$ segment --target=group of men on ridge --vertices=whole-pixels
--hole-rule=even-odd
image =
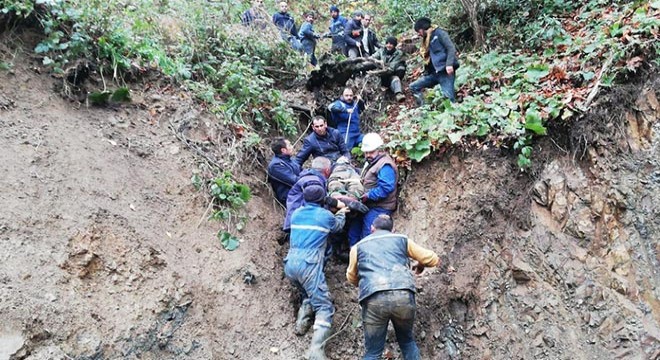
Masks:
[[[325,359],[325,344],[331,332],[334,309],[324,272],[325,264],[333,253],[348,262],[346,280],[359,288],[358,301],[362,310],[365,350],[364,359],[381,359],[389,321],[393,324],[404,360],[420,359],[419,350],[414,339],[413,328],[415,317],[415,285],[413,272],[420,274],[425,267],[440,266],[440,260],[436,253],[417,244],[405,235],[394,233],[392,215],[397,208],[398,196],[398,167],[385,148],[383,140],[378,133],[361,134],[360,117],[365,108],[364,102],[347,86],[337,100],[328,105],[327,110],[334,127],[330,127],[325,117],[316,115],[311,122],[312,132],[305,138],[298,153],[286,138],[276,138],[270,143],[274,156],[268,167],[268,178],[278,202],[286,207],[283,229],[288,235],[289,251],[284,260],[284,275],[301,291],[302,299],[294,329],[296,335],[304,335],[312,326],[314,330],[307,359]],[[332,5],[328,37],[332,38],[332,51],[339,51],[350,57],[372,57],[390,71],[380,72],[382,85],[390,87],[399,102],[404,99],[402,82],[406,69],[403,53],[397,49],[397,38],[387,37],[384,47],[379,44],[377,36],[368,28],[372,17],[356,11],[350,21],[341,16],[337,7]],[[454,101],[454,76],[458,65],[455,47],[444,30],[434,26],[429,18],[420,18],[413,27],[422,40],[421,51],[425,68],[424,75],[409,86],[418,104],[423,103],[422,90],[439,85],[446,97]],[[315,64],[314,48],[319,35],[313,31],[314,14],[306,14],[306,20],[298,33],[302,48],[310,55],[310,61]],[[273,15],[273,21],[282,31],[283,36],[295,47],[295,21],[287,15],[285,3],[280,3],[280,12]],[[365,163],[361,170],[354,168],[351,150],[357,146],[364,155]],[[302,168],[311,156],[310,168]],[[341,250],[346,245],[351,247],[347,254]],[[418,261],[411,270],[410,258]]]
[[[293,16],[288,13],[288,6],[286,2],[279,2],[279,11],[272,15],[272,22],[277,26],[283,39],[289,42],[294,49],[305,52],[308,56],[311,65],[316,66],[318,61],[315,55],[317,40],[323,37],[330,37],[332,41],[331,51],[343,53],[349,58],[363,57],[377,60],[387,71],[381,73],[381,84],[391,89],[398,101],[404,101],[402,81],[406,71],[405,57],[402,51],[397,49],[397,38],[388,36],[383,47],[371,27],[372,16],[361,11],[355,11],[350,20],[341,15],[338,7],[333,4],[330,8],[330,19],[327,33],[321,34],[314,31],[315,14],[311,12],[304,13],[305,21],[298,32]],[[429,18],[423,17],[414,22],[414,31],[422,38],[420,52],[424,62],[424,74],[408,86],[418,106],[424,103],[423,90],[439,85],[443,95],[451,101],[455,101],[455,70],[459,67],[454,44],[445,30],[433,25]],[[247,26],[262,23],[265,17],[259,14],[263,6],[263,0],[255,0],[252,7],[241,16],[242,23]]]

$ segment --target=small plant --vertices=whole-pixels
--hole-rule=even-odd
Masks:
[[[213,200],[217,205],[211,217],[212,219],[221,220],[229,220],[233,214],[250,200],[251,194],[249,187],[246,185],[235,182],[229,172],[222,173],[222,175],[211,180],[210,190]]]

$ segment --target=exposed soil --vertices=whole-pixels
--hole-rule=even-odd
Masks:
[[[30,57],[30,36],[0,34],[0,59],[14,63],[12,71],[0,71],[0,169],[4,173],[0,180],[0,359],[301,359],[310,339],[293,335],[296,296],[293,287],[283,278],[281,260],[287,249],[277,243],[282,213],[264,182],[264,155],[258,154],[238,173],[255,195],[247,207],[248,223],[237,251],[224,251],[215,235],[222,224],[207,221],[207,199],[192,186],[190,177],[210,161],[230,169],[238,160],[227,138],[227,131],[194,105],[190,98],[171,87],[132,85],[133,103],[106,108],[90,107],[66,100],[56,91],[63,81],[40,72],[39,60]],[[395,218],[397,230],[446,256],[456,271],[450,275],[431,268],[419,278],[417,336],[423,359],[660,359],[660,162],[657,74],[651,74],[645,81],[609,92],[583,120],[561,127],[536,144],[533,172],[519,173],[513,155],[499,148],[446,153],[412,168],[401,193],[401,206]],[[326,272],[337,310],[333,326],[338,333],[328,344],[329,359],[359,359],[363,350],[357,291],[345,282],[345,265],[331,262]],[[202,158],[176,137],[173,129],[184,129],[188,139],[203,146],[209,157]],[[389,333],[386,358],[401,359],[394,335]]]

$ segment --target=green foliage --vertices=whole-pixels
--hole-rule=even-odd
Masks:
[[[89,101],[94,105],[101,106],[107,105],[108,103],[112,102],[116,103],[121,102],[130,102],[130,93],[129,89],[125,87],[121,87],[114,91],[108,91],[110,90],[95,92],[91,92],[88,96]]]
[[[2,5],[0,5],[0,14],[6,14],[10,13],[15,15],[20,18],[26,18],[31,15],[34,10],[35,0],[3,0]],[[39,1],[36,3],[43,3],[43,1]]]
[[[148,1],[95,0],[74,2],[36,0],[40,11],[34,11],[35,1],[7,0],[0,7],[0,11],[23,17],[34,15],[42,26],[45,37],[35,48],[35,52],[43,57],[43,64],[50,67],[57,73],[62,73],[77,59],[86,59],[103,75],[122,85],[125,73],[134,74],[152,70],[159,71],[185,85],[225,124],[240,124],[248,133],[243,137],[253,139],[258,132],[267,133],[274,129],[286,135],[296,133],[296,122],[292,111],[275,86],[276,81],[283,81],[278,72],[271,73],[266,69],[304,69],[304,58],[281,40],[274,26],[263,29],[250,30],[226,19],[238,19],[246,5],[228,2],[208,2],[204,0],[173,0],[155,3]],[[107,103],[100,92],[92,96],[102,103]],[[290,72],[289,81],[299,76],[294,72]]]
[[[228,232],[226,231],[220,230],[217,235],[220,240],[221,244],[226,250],[231,251],[235,250],[239,247],[240,243],[239,239],[232,235]]]
[[[251,193],[248,186],[234,181],[231,173],[225,171],[222,175],[211,180],[210,185],[210,193],[217,205],[217,207],[212,215],[212,219],[228,220],[235,211],[246,204],[251,199]]]
[[[518,2],[506,1],[487,2],[505,7],[512,22],[509,26],[530,50],[508,50],[508,45],[483,54],[461,54],[461,68],[457,71],[456,86],[462,89],[463,97],[459,103],[451,103],[443,96],[439,87],[427,92],[427,106],[417,109],[400,111],[397,120],[389,123],[387,130],[391,139],[389,146],[393,148],[399,158],[420,161],[436,150],[449,146],[512,146],[518,153],[518,166],[525,170],[531,163],[533,137],[547,135],[546,124],[551,121],[564,121],[571,118],[577,110],[584,109],[586,100],[598,80],[600,87],[610,87],[618,77],[634,71],[645,62],[645,56],[657,58],[658,50],[656,38],[660,26],[653,5],[639,2],[618,3],[592,1],[579,8],[575,3],[543,0],[517,10]],[[528,19],[529,14],[543,14],[537,23]],[[544,51],[533,51],[538,45]]]

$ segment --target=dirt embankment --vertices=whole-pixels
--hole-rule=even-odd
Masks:
[[[169,125],[184,125],[190,138],[205,142],[206,149],[227,166],[234,162],[223,140],[223,130],[174,90],[149,90],[133,85],[133,105],[107,109],[78,107],[52,92],[57,80],[37,73],[38,63],[19,47],[0,47],[2,58],[13,58],[13,71],[0,71],[0,161],[2,165],[0,229],[0,359],[98,359],[299,359],[310,339],[293,335],[295,291],[282,276],[281,258],[287,250],[275,241],[282,212],[273,203],[258,162],[244,174],[255,195],[246,212],[249,220],[238,251],[225,252],[215,237],[218,224],[204,221],[206,204],[189,179],[204,160],[194,156],[174,135]],[[660,264],[660,204],[657,81],[651,80],[611,94],[586,118],[537,144],[534,174],[521,174],[507,153],[497,150],[448,154],[413,168],[401,193],[402,205],[396,217],[397,229],[436,251],[447,254],[456,272],[450,275],[431,270],[419,278],[417,334],[424,359],[500,359],[657,358],[660,354]],[[326,273],[337,309],[335,327],[340,333],[327,345],[330,359],[356,359],[362,352],[362,334],[355,290],[344,282],[344,265],[331,262]],[[401,358],[392,333],[388,335],[387,354],[392,360]],[[251,274],[257,279],[253,284],[244,280]]]

